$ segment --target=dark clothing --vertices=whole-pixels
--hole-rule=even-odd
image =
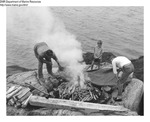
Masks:
[[[48,46],[45,42],[40,42],[42,43],[37,43],[34,47],[34,51],[35,55],[38,60],[38,76],[39,78],[43,78],[42,67],[43,69],[43,63],[46,63],[46,67],[49,74],[52,74],[52,63],[51,58],[53,58],[57,63],[57,58],[53,52],[52,56],[50,56],[46,55],[46,51],[50,50]]]
[[[131,63],[124,65],[122,69],[121,69],[123,73],[121,78],[119,79],[118,84],[118,95],[122,95],[123,87],[124,83],[126,82],[129,75],[133,72],[134,72],[134,67],[132,63]]]
[[[92,71],[93,67],[95,63],[98,67],[99,70],[100,68],[100,64],[102,61],[102,59],[98,58],[94,58],[94,60],[92,61],[91,68]]]

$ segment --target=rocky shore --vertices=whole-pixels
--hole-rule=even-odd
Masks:
[[[143,81],[144,83],[143,74],[143,65],[144,57],[142,56],[137,59],[132,59],[133,65],[134,63],[135,69],[134,77],[131,81],[126,87],[123,94],[123,101],[114,104],[123,106],[129,109],[129,111],[127,112],[111,112],[105,111],[107,112],[90,113],[82,112],[78,110],[60,109],[49,109],[45,108],[35,107],[29,105],[25,108],[16,108],[12,106],[7,106],[7,115],[52,115],[121,115],[126,116],[126,115],[130,116],[135,115],[143,115]],[[25,83],[31,83],[32,85],[37,87],[44,91],[44,88],[38,83],[37,76],[37,72],[36,70],[32,70],[19,67],[18,73],[16,70],[14,70],[12,69],[17,67],[7,67],[7,89],[8,89],[13,85],[21,85]],[[88,52],[83,54],[83,57],[86,64],[91,64],[91,63],[93,59],[93,53]],[[103,55],[103,61],[101,62],[109,62],[109,57],[113,54],[109,52],[104,52]],[[35,90],[34,90],[31,92],[35,95],[37,95],[42,96],[42,95],[39,91]],[[47,73],[44,72],[45,77],[47,77]],[[55,85],[57,86],[61,85],[59,84]],[[12,70],[11,71],[11,72],[8,71]]]

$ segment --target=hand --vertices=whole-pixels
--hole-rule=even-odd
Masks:
[[[62,71],[64,70],[64,67],[59,66],[59,70]]]

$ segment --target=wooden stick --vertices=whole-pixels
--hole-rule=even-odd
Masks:
[[[11,99],[8,101],[9,105],[13,106],[15,102],[13,101],[15,100]]]
[[[17,107],[20,107],[21,105],[21,103],[17,101],[15,105],[13,106]]]
[[[8,94],[15,90],[16,88],[17,90],[16,86],[13,86],[9,88],[6,94]]]
[[[14,91],[7,95],[6,98],[9,99],[14,95],[19,92],[22,88],[21,86],[19,87]]]
[[[28,85],[41,92],[44,93],[44,94],[49,96],[50,94],[47,93],[37,88],[30,84],[26,83],[24,83]]]
[[[15,96],[12,97],[12,98],[14,101],[15,103],[17,100]]]
[[[26,99],[26,100],[22,102],[22,107],[25,108],[26,107],[28,103],[30,98],[31,98],[32,94]]]
[[[22,90],[18,96],[16,96],[17,99],[21,99],[24,95],[28,93],[30,90],[29,88],[26,88]]]
[[[29,101],[30,105],[43,107],[50,108],[58,108],[69,109],[73,108],[85,110],[86,109],[94,110],[99,111],[99,110],[104,111],[119,111],[121,112],[126,111],[130,110],[121,106],[106,105],[102,104],[90,103],[86,102],[74,101],[70,100],[58,99],[51,98],[47,99],[43,97],[35,96],[31,96],[30,100]]]
[[[18,101],[17,95],[18,97],[21,93],[22,95],[22,92],[24,89],[25,88],[22,89],[17,93],[12,97],[15,97]]]
[[[21,104],[26,98],[28,98],[31,94],[31,92],[27,92],[22,98],[18,100]]]

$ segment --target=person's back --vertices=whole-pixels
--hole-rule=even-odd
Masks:
[[[112,64],[114,64],[114,62],[117,66],[117,67],[121,68],[125,65],[131,63],[131,61],[127,58],[123,56],[119,56],[117,57],[112,60]]]
[[[46,52],[48,49],[49,51],[49,49],[48,45],[44,42],[39,42],[41,43],[37,43],[34,47],[35,56],[37,57],[38,56],[43,56],[44,52]]]

